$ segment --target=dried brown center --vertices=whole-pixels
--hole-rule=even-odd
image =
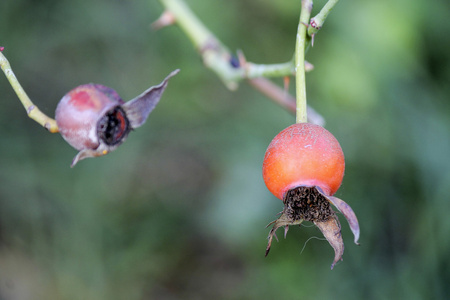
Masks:
[[[107,145],[112,146],[120,144],[123,140],[128,134],[131,129],[129,125],[129,121],[124,111],[120,106],[116,106],[105,114],[100,120],[97,125],[97,133],[100,139]]]
[[[288,191],[284,199],[285,205],[283,213],[287,215],[291,220],[296,221],[301,220],[322,222],[328,220],[334,213],[328,200],[320,193],[318,191],[316,187],[307,187],[301,186]]]

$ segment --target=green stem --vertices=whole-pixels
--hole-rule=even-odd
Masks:
[[[206,67],[214,71],[227,87],[233,90],[237,88],[238,81],[245,79],[256,89],[283,107],[295,113],[295,100],[287,91],[283,90],[263,77],[280,77],[291,76],[296,73],[295,62],[295,58],[288,62],[279,64],[257,64],[246,62],[242,55],[240,61],[240,65],[236,67],[232,65],[232,55],[229,51],[206,27],[196,16],[186,4],[183,0],[159,0],[165,10],[161,17],[153,23],[153,28],[159,28],[176,23],[186,34],[197,49],[202,57]],[[309,118],[310,122],[323,125],[324,121],[323,117],[312,109],[308,107],[310,117]],[[307,70],[312,70],[312,65],[307,63]],[[305,37],[307,44],[311,43],[309,37]],[[302,67],[305,71],[305,62]]]
[[[160,0],[161,4],[172,14],[175,21],[190,39],[191,41],[200,53],[206,66],[215,72],[223,81],[228,88],[232,90],[237,88],[236,78],[242,77],[244,72],[242,69],[233,67],[230,62],[231,60],[231,56],[229,51],[201,22],[184,2],[180,0]]]
[[[334,7],[338,1],[339,0],[329,0],[324,6],[318,14],[311,19],[309,28],[308,29],[308,34],[309,36],[313,36],[315,34],[320,30],[324,23],[328,15]]]
[[[294,113],[296,112],[296,101],[293,96],[286,92],[286,90],[273,83],[273,82],[266,78],[261,77],[259,78],[249,79],[248,83],[260,92],[265,95],[276,103],[288,110]],[[312,107],[308,106],[307,110],[308,122],[322,126],[325,126],[325,119],[316,111]]]
[[[307,41],[307,36],[306,34],[313,3],[312,0],[302,0],[302,4],[299,23],[298,27],[296,44],[295,55],[296,77],[296,123],[303,123],[307,122],[307,104],[306,91],[305,68],[305,53]]]
[[[239,81],[244,79],[262,77],[275,77],[292,76],[294,72],[294,65],[293,61],[279,64],[256,64],[248,62],[239,67],[235,67],[231,63],[233,56],[227,47],[203,24],[186,4],[181,0],[160,0],[161,4],[165,7],[166,11],[170,13],[177,24],[185,33],[199,52],[203,59],[204,64],[218,75],[229,89],[236,90]]]
[[[59,131],[55,120],[49,117],[40,111],[37,106],[35,106],[26,93],[20,84],[11,68],[10,64],[4,55],[0,51],[0,66],[10,83],[18,97],[25,109],[29,117],[34,120],[52,133],[55,133]]]
[[[249,62],[245,64],[246,72],[246,78],[270,77],[280,77],[291,76],[295,75],[295,67],[293,61],[289,61],[289,62],[277,64],[255,64]]]

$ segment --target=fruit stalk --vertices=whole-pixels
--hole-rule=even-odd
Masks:
[[[298,28],[296,41],[295,56],[296,82],[296,123],[303,123],[307,122],[307,104],[306,91],[305,68],[305,53],[307,41],[307,29],[312,9],[313,4],[313,0],[302,0],[302,3],[300,17]]]
[[[33,104],[33,103],[28,96],[20,84],[13,71],[8,61],[4,55],[0,51],[0,66],[10,83],[18,97],[25,109],[27,113],[28,117],[34,120],[49,131],[49,132],[54,133],[58,132],[59,130],[55,120],[49,117],[39,110],[37,106]]]

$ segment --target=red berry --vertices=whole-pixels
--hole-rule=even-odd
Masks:
[[[341,184],[343,178],[345,166],[344,155],[339,143],[333,135],[323,127],[314,124],[306,123],[299,123],[290,126],[279,133],[271,142],[266,152],[263,165],[263,177],[267,187],[276,197],[282,200],[286,192],[291,189],[298,186],[319,186],[325,194],[332,195],[336,192]]]
[[[71,166],[73,166],[80,160],[86,158],[104,155],[116,149],[120,144],[124,142],[131,130],[140,127],[146,120],[148,116],[159,101],[167,85],[169,79],[180,71],[175,69],[161,84],[150,88],[134,99],[125,103],[113,89],[97,84],[88,84],[79,86],[69,92],[60,100],[55,113],[55,118],[60,132],[63,137],[71,146],[80,151],[74,159]]]
[[[270,232],[268,246],[266,250],[266,255],[268,254],[275,231],[284,225],[286,234],[289,225],[298,225],[305,221],[311,221],[320,229],[335,251],[335,258],[331,267],[333,268],[336,262],[342,258],[344,246],[340,230],[340,223],[330,204],[335,205],[347,219],[354,234],[356,244],[359,237],[359,227],[357,219],[353,211],[344,201],[332,196],[339,188],[343,178],[345,166],[344,155],[339,143],[331,133],[320,126],[308,123],[298,123],[290,126],[279,133],[268,146],[263,163],[263,176],[266,186],[275,196],[283,201],[285,206],[280,218],[273,222],[274,226]]]

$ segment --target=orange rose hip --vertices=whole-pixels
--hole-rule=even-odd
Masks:
[[[266,256],[270,249],[272,240],[278,228],[284,226],[286,234],[290,225],[299,225],[304,221],[311,221],[319,228],[335,251],[335,258],[331,268],[343,257],[344,245],[341,234],[339,221],[331,206],[332,203],[346,218],[355,237],[355,244],[359,238],[359,226],[356,216],[350,206],[340,199],[333,196],[340,186],[343,179],[345,166],[344,156],[341,146],[335,137],[323,127],[308,123],[297,123],[286,128],[275,137],[267,148],[263,164],[263,178],[267,187],[275,196],[283,201],[284,208],[280,218],[270,224],[274,224],[269,234]]]
[[[327,195],[332,195],[337,191],[341,184],[344,174],[345,165],[343,152],[339,143],[333,135],[323,127],[308,123],[299,123],[290,126],[279,133],[272,141],[268,147],[265,155],[263,167],[263,177],[267,187],[276,197],[282,200],[286,192],[290,189],[300,185],[319,186]]]

